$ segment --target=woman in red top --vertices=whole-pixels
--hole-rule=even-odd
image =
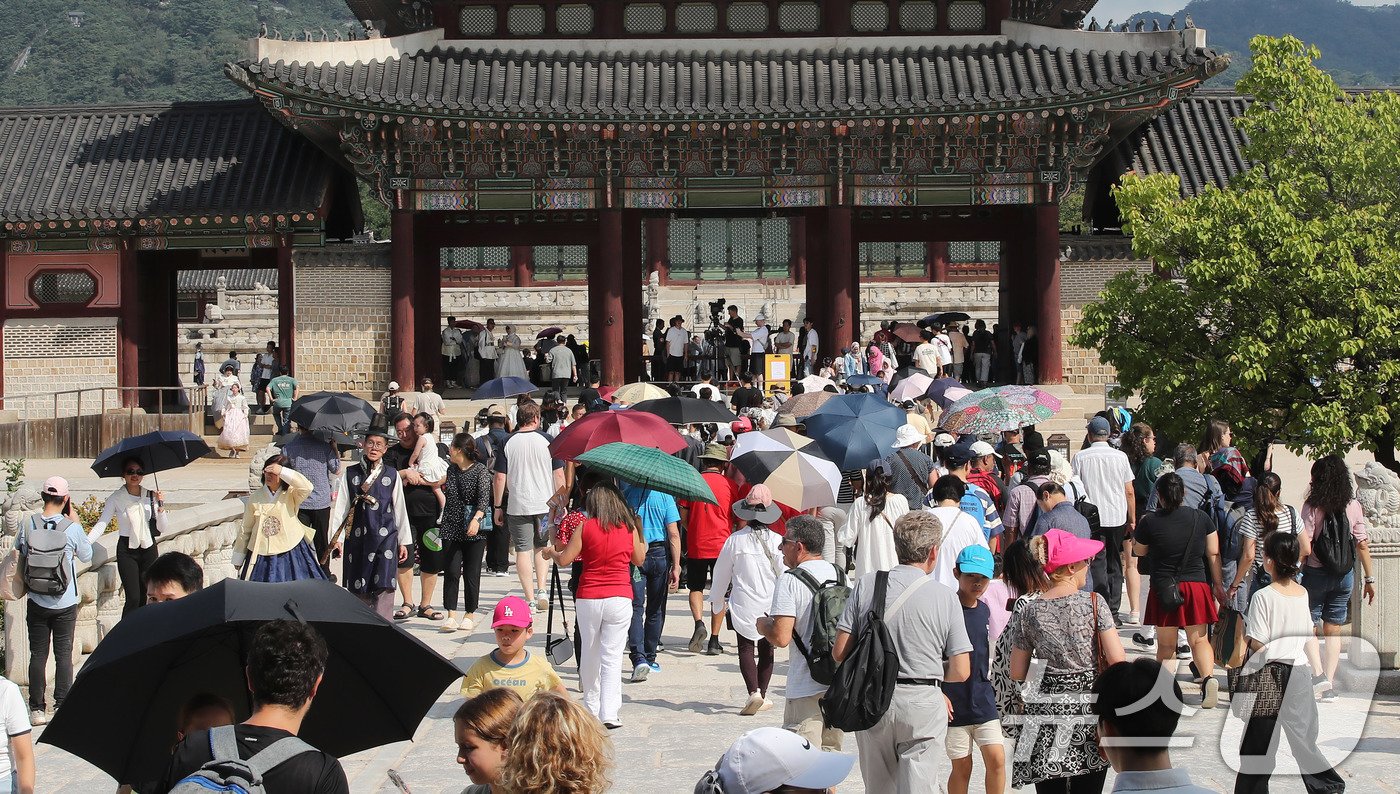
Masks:
[[[621,727],[619,712],[621,701],[621,663],[632,615],[632,590],[629,565],[641,565],[645,560],[647,549],[640,523],[614,484],[595,485],[588,493],[584,504],[588,518],[560,552],[550,547],[544,550],[545,558],[567,566],[577,559],[584,563],[576,595],[576,621],[581,643],[579,659],[583,705],[610,729]]]

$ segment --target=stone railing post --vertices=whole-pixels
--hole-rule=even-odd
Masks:
[[[1377,596],[1374,604],[1366,604],[1360,587],[1361,571],[1359,564],[1356,572],[1357,584],[1352,599],[1353,633],[1375,646],[1382,670],[1394,670],[1400,667],[1400,584],[1400,477],[1380,464],[1372,462],[1366,464],[1356,475],[1358,487],[1356,496],[1365,512],[1370,540],[1368,544],[1376,583],[1375,587]]]

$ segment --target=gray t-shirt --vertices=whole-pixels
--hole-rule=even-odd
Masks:
[[[573,353],[567,346],[557,345],[549,350],[551,365],[551,377],[555,379],[567,379],[573,377],[573,369],[576,363]]]
[[[890,570],[885,607],[885,622],[899,658],[899,678],[943,678],[945,658],[972,651],[957,595],[950,589],[928,578],[925,572],[912,566],[901,564]],[[857,580],[838,624],[838,630],[858,636],[872,605],[876,588],[876,571]],[[928,579],[927,583],[907,599],[896,614],[890,616],[889,609],[905,589],[920,579]]]
[[[804,645],[810,646],[810,637],[812,630],[812,606],[814,598],[813,592],[794,575],[786,573],[777,578],[770,613],[773,617],[794,617],[793,636],[802,638]],[[826,693],[828,687],[813,681],[809,666],[794,640],[789,647],[789,669],[785,695],[790,699]],[[820,560],[809,560],[797,566],[810,574],[819,584],[838,579],[836,569],[830,563]]]

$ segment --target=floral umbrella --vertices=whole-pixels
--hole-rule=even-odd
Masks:
[[[962,398],[953,404],[941,422],[943,428],[954,434],[978,434],[1016,429],[1048,420],[1062,408],[1060,400],[1047,392],[1031,386],[1000,386],[977,391]]]

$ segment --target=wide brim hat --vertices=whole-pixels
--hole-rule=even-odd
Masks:
[[[925,443],[927,439],[925,434],[911,423],[905,423],[898,428],[895,440],[891,447],[897,448],[901,448]]]
[[[737,519],[748,522],[754,521],[767,525],[775,523],[781,519],[781,511],[773,501],[771,493],[766,485],[758,484],[753,487],[744,499],[736,501],[732,507],[732,512]]]
[[[722,444],[714,443],[707,445],[702,453],[698,457],[703,460],[714,460],[722,462],[728,462],[729,458],[728,450]]]

